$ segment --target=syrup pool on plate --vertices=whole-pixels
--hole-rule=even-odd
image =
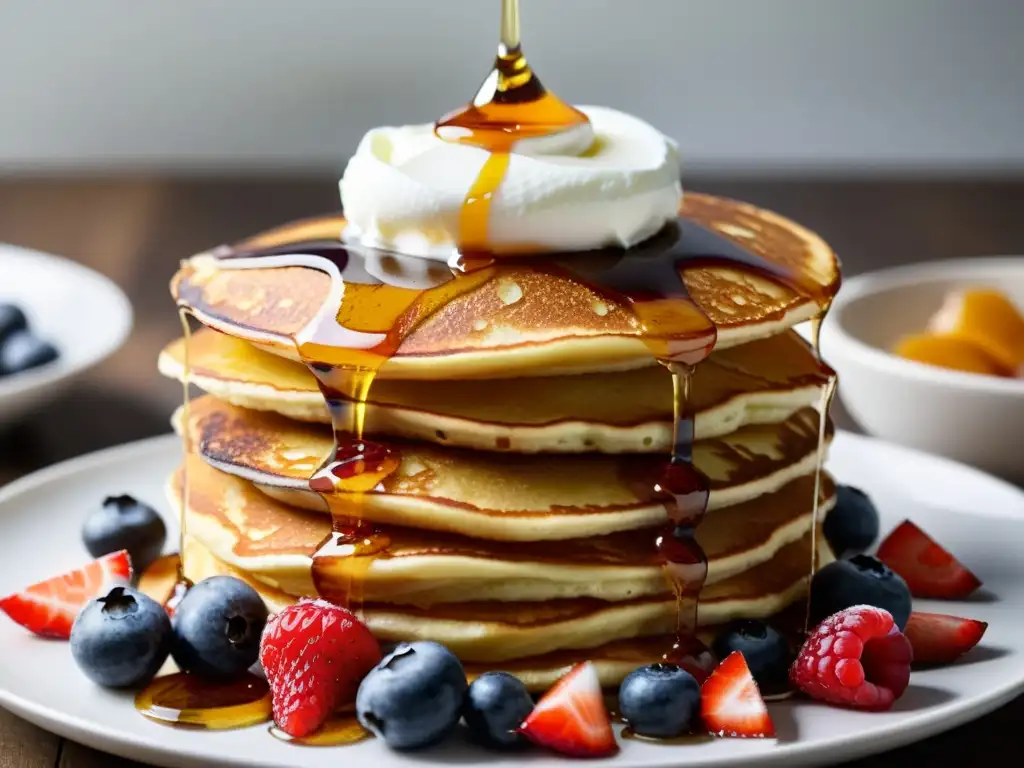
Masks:
[[[275,726],[270,726],[270,734],[281,741],[301,746],[314,747],[332,747],[349,745],[373,738],[373,734],[359,723],[356,717],[350,714],[340,714],[333,717],[312,735],[296,739]]]
[[[136,709],[147,718],[166,725],[218,730],[242,728],[267,722],[271,719],[271,698],[268,684],[261,678],[248,674],[231,681],[206,681],[194,675],[179,672],[158,677],[139,693],[135,700]]]

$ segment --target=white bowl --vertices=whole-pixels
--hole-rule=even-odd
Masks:
[[[949,290],[968,285],[989,285],[1004,292],[1024,308],[1024,257],[998,257],[934,262],[879,271],[851,278],[843,285],[822,330],[822,355],[839,374],[839,396],[852,417],[870,434],[898,443],[955,459],[1016,481],[1024,483],[1024,379],[1009,379],[955,371],[903,359],[888,351],[901,336],[923,330]]]
[[[31,328],[38,336],[54,344],[61,355],[55,362],[0,379],[0,426],[26,415],[66,390],[76,377],[114,352],[122,345],[132,327],[132,311],[129,301],[118,287],[105,277],[72,261],[52,255],[0,243],[0,301],[16,303],[25,311]]]

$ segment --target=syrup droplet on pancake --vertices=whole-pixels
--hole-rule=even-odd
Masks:
[[[271,695],[267,681],[248,673],[233,681],[210,682],[193,675],[180,672],[156,678],[136,695],[135,708],[148,719],[166,725],[213,730],[237,729],[265,723],[271,719]]]

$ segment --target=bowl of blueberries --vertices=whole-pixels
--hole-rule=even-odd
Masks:
[[[56,395],[78,375],[107,357],[120,347],[131,329],[132,311],[127,298],[109,279],[70,260],[14,246],[0,244],[0,425],[14,421],[42,405]]]

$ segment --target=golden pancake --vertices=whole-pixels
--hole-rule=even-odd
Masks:
[[[654,492],[656,469],[647,455],[589,455],[527,456],[486,453],[405,443],[392,445],[401,456],[399,468],[362,500],[359,516],[372,522],[458,533],[475,538],[521,540],[582,538],[667,523],[664,501]],[[323,498],[309,489],[308,479],[330,454],[334,444],[329,428],[291,421],[275,414],[235,408],[208,396],[191,401],[189,441],[203,458],[221,470],[256,482],[264,491],[291,505],[327,512]],[[773,492],[813,470],[817,460],[819,415],[812,409],[802,410],[781,424],[749,426],[727,436],[696,442],[693,462],[708,478],[710,487],[708,510],[720,509]]]
[[[377,638],[384,642],[431,640],[444,644],[464,661],[494,663],[570,649],[591,649],[619,640],[671,633],[675,629],[677,608],[675,597],[652,596],[615,603],[591,598],[577,598],[536,603],[524,602],[471,602],[433,605],[429,609],[367,602],[357,612]],[[700,626],[713,626],[738,618],[766,618],[784,609],[805,594],[811,559],[811,539],[810,534],[780,550],[770,561],[731,578],[702,589],[698,621]],[[186,576],[196,582],[213,575],[229,574],[246,580],[264,596],[271,610],[279,610],[303,595],[292,596],[268,586],[221,561],[193,538],[186,542],[184,567]],[[818,548],[820,565],[832,559],[823,541]]]
[[[629,369],[651,364],[653,356],[641,337],[641,327],[633,312],[564,270],[539,269],[522,260],[506,260],[463,279],[456,296],[418,317],[402,317],[401,344],[381,370],[380,377],[444,380],[462,378],[497,378]],[[682,202],[683,236],[693,240],[697,252],[712,256],[723,246],[769,261],[802,283],[813,287],[814,298],[750,268],[696,262],[680,269],[686,289],[697,308],[717,326],[717,347],[723,349],[780,333],[794,324],[814,318],[839,287],[839,268],[834,254],[818,236],[794,222],[748,204],[691,193]],[[209,252],[186,261],[172,282],[173,297],[205,324],[288,357],[296,358],[295,338],[309,327],[339,291],[331,276],[318,267],[302,266],[232,268]],[[366,270],[376,279],[407,292],[451,278],[445,264],[389,254],[372,254]],[[264,234],[238,246],[238,250],[307,241],[310,236],[339,238],[345,223],[338,217],[307,226],[301,223]],[[344,286],[345,304],[367,311],[381,301],[380,285],[349,281]],[[618,254],[596,252],[572,256],[584,268],[616,261]],[[704,239],[714,240],[704,252]]]
[[[382,380],[370,388],[365,433],[469,448],[518,452],[668,452],[671,446],[672,416],[672,387],[670,373],[660,365],[625,372],[517,379],[437,382]],[[725,435],[744,425],[782,421],[798,409],[818,403],[824,379],[813,353],[794,331],[715,353],[694,372],[688,409],[694,415],[697,439]],[[260,350],[251,344],[207,329],[191,336],[189,352],[190,381],[221,400],[250,409],[273,411],[293,419],[330,423],[329,412],[315,378],[305,366]],[[166,347],[158,361],[162,373],[180,380],[184,375],[184,338]]]
[[[579,597],[595,597],[611,601],[672,593],[655,550],[656,528],[557,542],[496,542],[409,528],[381,527],[388,547],[371,559],[355,557],[343,559],[338,569],[322,573],[320,584],[330,595],[344,594],[356,578],[361,600],[427,606],[440,602],[494,601],[533,601]],[[186,520],[187,532],[220,560],[265,583],[292,594],[313,594],[312,557],[332,531],[328,517],[289,507],[262,494],[248,482],[214,469],[193,454],[188,460],[189,502]],[[803,476],[773,494],[718,511],[699,525],[697,539],[708,559],[708,586],[768,561],[780,549],[805,535],[811,528],[813,476]],[[168,489],[173,508],[182,510],[182,473],[180,469]],[[834,485],[826,475],[819,520],[834,505]]]
[[[481,674],[500,668],[514,675],[524,683],[530,691],[539,692],[548,689],[575,664],[588,660],[594,664],[603,688],[614,688],[637,667],[662,661],[666,649],[671,647],[676,638],[672,635],[657,635],[615,641],[584,650],[563,650],[496,663],[463,662],[470,681]],[[172,593],[177,575],[177,557],[171,556],[158,561],[141,576],[139,589],[162,604]],[[802,626],[804,610],[798,599],[787,608],[767,618],[768,622],[782,631],[797,636]],[[241,577],[253,585],[274,613],[294,603],[296,598],[261,582],[250,579],[242,573]],[[240,575],[238,571],[203,554],[197,571],[210,574],[221,573]],[[722,626],[709,626],[698,628],[697,637],[709,647]]]

